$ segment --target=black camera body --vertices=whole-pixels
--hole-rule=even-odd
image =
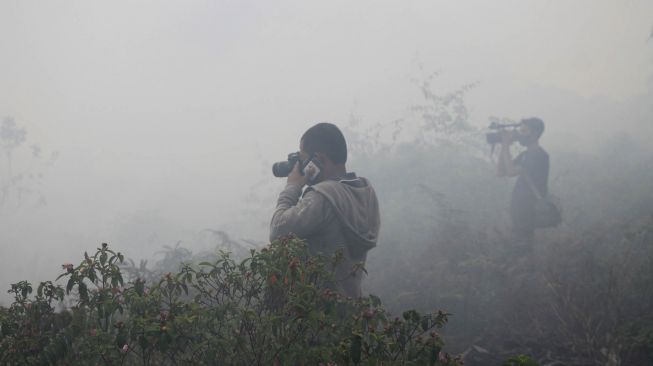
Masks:
[[[299,162],[300,166],[299,169],[302,176],[308,171],[311,175],[307,178],[309,183],[314,181],[322,171],[323,165],[315,158],[314,154],[307,160],[301,162],[299,151],[288,154],[287,161],[275,162],[272,167],[272,172],[275,177],[287,177],[292,171],[297,163]]]
[[[293,152],[288,155],[287,161],[282,161],[274,163],[272,167],[272,172],[275,177],[287,177],[293,169],[296,163],[300,161],[300,156],[299,152]]]
[[[486,134],[487,143],[493,145],[498,144],[502,142],[502,135],[507,128],[514,128],[509,132],[515,135],[517,134],[516,128],[521,125],[518,123],[507,124],[503,124],[492,122],[488,128],[492,130],[498,130],[495,132],[491,132]]]

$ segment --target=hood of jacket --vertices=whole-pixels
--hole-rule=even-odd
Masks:
[[[329,201],[335,210],[338,219],[346,230],[347,245],[350,252],[362,254],[376,246],[380,227],[380,219],[379,206],[376,194],[370,183],[366,178],[358,177],[353,173],[348,173],[342,180],[327,180],[314,185],[309,188],[322,195]]]

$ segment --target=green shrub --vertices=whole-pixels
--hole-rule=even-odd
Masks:
[[[179,272],[166,274],[155,283],[148,283],[138,278],[125,283],[119,266],[124,256],[111,250],[104,243],[93,257],[86,255],[80,265],[65,264],[61,278],[67,279],[65,289],[50,282],[40,284],[35,299],[30,299],[31,285],[25,281],[12,285],[15,301],[8,309],[0,309],[0,363],[10,365],[52,364],[191,365],[353,365],[360,364],[383,365],[456,365],[461,362],[442,351],[443,341],[435,330],[444,326],[448,313],[421,314],[413,310],[405,311],[401,317],[392,317],[382,306],[379,297],[371,296],[356,299],[346,298],[332,290],[334,283],[332,274],[336,259],[309,256],[306,245],[298,239],[288,237],[258,251],[252,250],[249,257],[238,263],[223,252],[215,261],[183,266]],[[70,309],[55,311],[53,304],[66,299],[72,302]]]
[[[512,357],[502,363],[502,366],[539,366],[539,364],[526,355],[518,355],[513,357]]]

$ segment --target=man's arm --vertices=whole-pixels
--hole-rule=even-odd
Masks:
[[[510,145],[513,140],[512,136],[511,136],[506,133],[502,133],[502,144],[500,149],[499,158],[497,165],[497,175],[500,177],[505,176],[509,177],[513,177],[517,176],[522,172],[519,166],[515,164],[512,158],[510,150]]]
[[[289,175],[285,189],[280,193],[276,209],[273,215],[270,226],[270,241],[273,241],[282,236],[292,233],[301,238],[305,238],[315,232],[319,226],[324,224],[334,216],[334,212],[330,205],[322,195],[312,190],[307,191],[301,199],[302,192],[302,188],[308,181],[308,177],[313,172],[309,171],[307,175],[302,175],[299,171],[299,164],[297,163]]]
[[[306,238],[316,231],[321,226],[333,218],[333,212],[329,203],[324,196],[314,191],[309,191],[300,199],[302,189],[299,185],[288,184],[279,196],[276,209],[273,215],[270,226],[270,241],[274,241],[280,237],[292,233],[301,238]]]

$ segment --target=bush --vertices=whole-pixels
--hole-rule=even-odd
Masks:
[[[576,146],[548,150],[552,159],[548,189],[562,199],[564,224],[554,229],[538,230],[533,247],[517,246],[511,234],[508,207],[514,182],[496,179],[491,147],[485,144],[484,131],[470,123],[463,100],[466,87],[455,93],[436,95],[430,78],[419,85],[425,99],[407,117],[361,131],[360,118],[352,118],[351,130],[346,133],[351,147],[351,164],[373,182],[382,204],[382,226],[378,248],[370,252],[367,268],[371,275],[365,283],[367,289],[386,299],[385,305],[389,310],[444,308],[456,315],[444,331],[449,351],[463,354],[466,365],[496,365],[515,354],[526,354],[539,364],[590,365],[610,365],[653,364],[653,318],[650,305],[653,301],[653,221],[650,216],[653,211],[653,156],[651,150],[624,136],[615,135],[593,150],[574,151]],[[549,137],[546,133],[542,145],[549,149]]]
[[[539,366],[538,364],[529,357],[524,355],[518,355],[518,356],[511,357],[511,358],[503,362],[502,366]]]
[[[443,341],[436,331],[447,323],[447,313],[421,314],[413,310],[405,311],[402,317],[392,317],[382,306],[379,297],[371,296],[356,299],[346,298],[331,289],[336,258],[310,257],[303,241],[290,237],[273,243],[258,251],[252,250],[249,257],[237,263],[226,253],[221,253],[215,261],[183,266],[179,272],[166,274],[153,284],[138,278],[125,282],[119,265],[123,260],[122,254],[113,252],[104,243],[94,256],[85,255],[80,265],[64,264],[62,278],[68,279],[65,289],[49,281],[40,284],[35,297],[31,299],[32,286],[25,281],[12,285],[15,302],[8,308],[0,308],[0,363],[8,365],[58,364],[191,365],[330,365],[372,364],[385,365],[457,365],[462,363],[442,351]],[[70,308],[55,311],[54,304],[70,302]]]

